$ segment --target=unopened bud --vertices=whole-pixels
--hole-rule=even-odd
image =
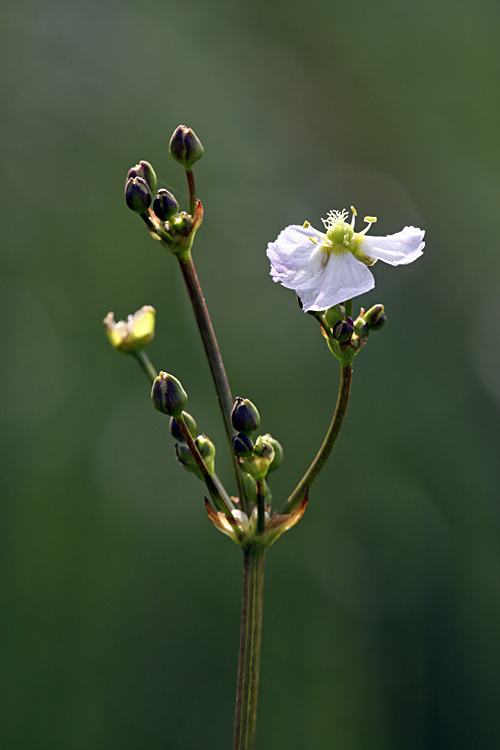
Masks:
[[[253,455],[248,458],[239,458],[239,466],[247,473],[256,480],[263,479],[267,474],[274,459],[274,448],[266,438],[259,436],[255,444]]]
[[[260,424],[260,416],[258,411],[252,402],[237,396],[231,414],[231,421],[235,430],[242,432],[250,436],[257,430]]]
[[[153,210],[156,216],[162,221],[168,221],[179,211],[179,205],[174,195],[167,190],[162,188],[158,192],[153,204]]]
[[[268,470],[268,474],[278,469],[282,462],[283,458],[283,449],[280,443],[274,438],[270,434],[266,434],[262,437],[274,448],[274,458]]]
[[[156,192],[157,182],[155,171],[149,162],[142,160],[129,170],[126,181],[127,183],[130,178],[140,177],[145,181],[149,188],[152,195]]]
[[[346,312],[345,307],[339,304],[328,309],[325,314],[325,320],[328,326],[332,328],[335,323],[339,320],[344,320]]]
[[[145,180],[140,177],[133,177],[128,179],[125,188],[125,197],[127,205],[131,210],[140,214],[146,214],[152,199],[152,195],[149,187]]]
[[[386,316],[384,310],[384,306],[380,304],[374,306],[369,310],[365,313],[364,318],[370,330],[378,330],[382,328],[385,324],[386,320]]]
[[[353,324],[346,321],[340,320],[332,327],[332,334],[335,339],[341,344],[349,341],[352,335],[353,331]]]
[[[252,440],[249,436],[242,432],[235,434],[232,438],[232,444],[234,455],[241,458],[252,456],[254,448],[254,444]]]
[[[169,148],[171,156],[177,161],[184,166],[185,170],[190,170],[195,162],[203,155],[204,150],[202,145],[192,129],[188,128],[181,124],[175,131],[171,138]]]
[[[181,442],[184,442],[184,438],[178,424],[176,420],[172,417],[170,420],[169,428],[173,438]],[[183,410],[182,415],[183,416],[190,433],[193,438],[197,435],[197,426],[196,422],[192,416]]]
[[[369,333],[369,328],[366,322],[363,317],[358,317],[354,323],[354,333],[361,339],[366,339]]]
[[[180,417],[188,399],[187,395],[179,381],[173,376],[164,372],[160,372],[159,376],[154,381],[151,395],[153,404],[157,410],[174,418]]]

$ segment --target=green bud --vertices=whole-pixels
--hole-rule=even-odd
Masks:
[[[369,328],[366,322],[362,317],[358,317],[354,323],[354,333],[361,339],[366,339],[369,333]]]
[[[269,468],[268,473],[270,473],[278,469],[282,462],[283,458],[283,449],[280,443],[274,438],[270,434],[266,434],[262,437],[270,444],[271,444],[274,450],[274,458]]]
[[[258,411],[251,401],[237,396],[231,414],[231,421],[234,429],[250,436],[257,430],[260,424],[260,416]]]
[[[203,154],[204,150],[202,145],[192,129],[188,128],[181,124],[175,131],[170,141],[169,150],[172,157],[181,164],[183,165],[186,170],[190,170],[194,164]]]
[[[126,181],[127,183],[130,178],[140,177],[146,182],[152,195],[156,192],[157,182],[156,174],[151,164],[146,161],[142,160],[129,170]]]
[[[332,328],[332,334],[335,339],[340,343],[345,343],[349,341],[352,335],[353,331],[353,325],[347,321],[338,320]]]
[[[239,464],[243,471],[247,473],[256,480],[263,479],[267,474],[274,459],[274,449],[270,442],[265,438],[259,436],[255,444],[253,456],[246,458],[239,458]]]
[[[153,210],[156,216],[162,221],[168,221],[179,211],[179,205],[174,195],[165,189],[160,189],[153,203]]]
[[[203,476],[187,444],[183,442],[175,444],[175,451],[177,459],[186,470],[196,475],[200,480],[205,481]],[[205,435],[201,435],[196,438],[195,443],[205,463],[210,474],[213,475],[215,467],[215,446]]]
[[[164,372],[160,372],[159,376],[154,381],[151,395],[154,407],[159,411],[175,418],[180,416],[187,402],[188,398],[180,382],[173,376]]]
[[[345,306],[338,304],[328,309],[325,314],[325,320],[328,326],[332,328],[335,323],[339,320],[344,320],[346,313]]]
[[[173,438],[181,442],[184,442],[184,438],[182,434],[178,425],[177,421],[172,417],[170,420],[169,429]],[[183,410],[182,414],[189,430],[189,431],[193,438],[197,435],[197,426],[196,422],[192,416]]]
[[[364,314],[364,319],[370,330],[378,330],[382,328],[385,324],[386,320],[386,316],[384,310],[384,306],[380,304],[374,306]]]
[[[241,458],[252,456],[254,448],[254,444],[252,440],[249,436],[241,432],[236,434],[232,438],[232,444],[234,455]]]
[[[133,177],[128,179],[125,188],[125,197],[127,205],[131,210],[140,214],[146,214],[152,199],[152,195],[149,187],[145,180],[140,177]]]

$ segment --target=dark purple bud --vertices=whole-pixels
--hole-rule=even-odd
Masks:
[[[136,177],[140,177],[147,183],[152,195],[156,192],[157,184],[157,180],[155,172],[153,168],[149,162],[142,160],[129,170],[126,181],[127,183],[130,178]]]
[[[162,221],[168,221],[179,211],[179,205],[173,194],[165,189],[160,189],[153,203],[153,210],[157,217]]]
[[[146,214],[152,199],[152,195],[149,187],[145,180],[139,177],[133,177],[128,179],[125,189],[125,197],[127,205],[131,210],[140,214]]]
[[[170,141],[169,148],[171,156],[177,161],[184,166],[185,170],[190,170],[195,162],[203,155],[203,147],[193,130],[181,124],[175,131]]]
[[[232,443],[234,455],[241,458],[248,457],[252,455],[254,448],[254,444],[252,440],[249,436],[241,432],[236,434],[232,438]]]
[[[347,321],[339,320],[332,328],[332,335],[340,344],[345,343],[349,341],[352,335],[353,331],[353,325],[348,323]]]
[[[260,424],[260,416],[258,411],[251,401],[237,396],[231,414],[231,421],[235,430],[242,432],[250,436],[257,430]]]

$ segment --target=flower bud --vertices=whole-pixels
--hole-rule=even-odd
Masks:
[[[126,321],[115,322],[113,311],[108,314],[103,321],[106,329],[106,333],[111,344],[117,351],[133,354],[146,346],[154,337],[156,312],[154,308],[150,306],[144,306],[133,315],[129,315]]]
[[[175,444],[175,449],[176,457],[183,467],[188,471],[195,474],[200,480],[205,481],[203,476],[187,444],[183,442]],[[201,435],[196,438],[195,443],[205,463],[210,474],[213,475],[215,466],[215,446],[205,435]]]
[[[159,411],[175,418],[180,416],[187,402],[188,398],[180,382],[173,376],[164,372],[160,372],[159,376],[154,381],[151,395],[154,407]]]
[[[384,306],[380,304],[374,306],[364,314],[364,318],[366,323],[371,330],[378,330],[382,328],[385,324],[386,320],[386,316],[384,310]]]
[[[268,474],[277,469],[278,469],[282,462],[283,458],[283,449],[280,443],[274,438],[270,434],[266,434],[262,437],[274,448],[274,458],[268,470]]]
[[[251,457],[239,459],[239,464],[243,471],[247,473],[256,480],[263,479],[267,474],[274,459],[274,448],[266,438],[259,436],[256,441],[253,454]]]
[[[179,211],[179,205],[174,195],[167,190],[162,188],[158,192],[153,204],[153,210],[156,216],[162,221],[168,221]]]
[[[169,428],[171,434],[177,441],[184,442],[184,438],[178,424],[176,420],[172,417],[170,420]],[[189,430],[189,431],[193,438],[197,435],[197,427],[196,422],[192,416],[183,410],[182,414]]]
[[[152,195],[149,187],[145,180],[140,177],[132,177],[127,180],[125,188],[125,197],[127,205],[131,210],[140,214],[146,214],[152,199]]]
[[[260,416],[258,411],[251,401],[237,396],[231,414],[231,421],[235,430],[242,432],[250,436],[258,429],[260,422]]]
[[[366,322],[363,317],[358,317],[354,323],[354,333],[361,339],[366,339],[369,333],[369,328]]]
[[[353,331],[353,327],[352,322],[350,323],[342,320],[338,320],[332,328],[332,335],[340,344],[345,343],[349,341],[352,335]]]
[[[190,170],[195,162],[203,155],[203,147],[193,130],[181,124],[175,131],[170,141],[169,148],[171,156],[177,161],[184,166],[185,170]]]
[[[157,182],[156,174],[151,164],[146,161],[142,160],[129,170],[126,181],[127,183],[130,178],[140,177],[145,181],[149,188],[152,195],[156,192]]]
[[[254,444],[252,440],[249,436],[241,432],[236,434],[232,438],[232,443],[234,455],[241,458],[251,456],[253,452],[254,448]]]
[[[346,312],[345,307],[339,304],[328,309],[325,314],[325,320],[328,326],[332,328],[335,323],[339,320],[344,320]]]

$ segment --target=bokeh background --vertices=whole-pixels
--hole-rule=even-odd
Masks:
[[[1,207],[2,409],[1,594],[1,735],[5,750],[186,750],[231,748],[240,615],[241,551],[212,527],[204,513],[202,485],[177,465],[166,419],[151,409],[148,382],[133,360],[112,352],[100,321],[110,309],[120,318],[148,303],[158,310],[157,335],[149,350],[154,364],[179,376],[190,396],[189,409],[218,446],[217,472],[233,489],[217,403],[178,268],[123,203],[126,170],[140,159],[151,160],[161,181],[186,205],[183,170],[168,156],[168,138],[179,122],[193,127],[206,147],[195,174],[207,217],[196,239],[195,260],[234,392],[258,404],[264,431],[271,431],[285,446],[285,464],[271,479],[277,503],[284,500],[313,457],[330,421],[338,384],[338,369],[312,319],[300,312],[293,293],[271,282],[265,248],[288,223],[319,222],[329,209],[356,206],[360,215],[378,215],[377,234],[393,233],[409,223],[427,229],[426,255],[411,267],[375,266],[377,287],[356,304],[385,303],[389,322],[356,361],[349,414],[334,455],[314,487],[304,520],[269,551],[267,560],[258,747],[292,750],[490,750],[500,744],[500,592],[499,446],[500,414],[499,213],[500,201],[499,4],[494,0],[310,0],[306,3],[253,0],[142,0],[5,0],[1,3],[2,115]]]

